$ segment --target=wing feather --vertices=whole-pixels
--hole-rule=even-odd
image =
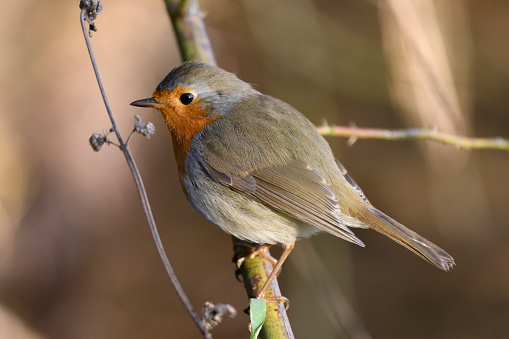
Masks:
[[[338,197],[330,187],[329,182],[322,176],[307,165],[296,161],[293,161],[285,166],[279,167],[267,167],[248,172],[239,171],[238,175],[227,175],[206,162],[206,167],[212,177],[217,181],[241,193],[257,199],[263,203],[280,212],[358,245],[365,246],[341,220]]]

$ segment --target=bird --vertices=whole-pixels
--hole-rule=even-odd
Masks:
[[[284,249],[267,281],[256,297],[264,299],[269,285],[294,247],[296,240],[324,231],[354,244],[364,247],[364,243],[354,234],[351,228],[373,229],[402,245],[441,270],[448,271],[455,266],[454,258],[441,248],[375,208],[341,163],[335,157],[328,143],[319,133],[314,125],[299,111],[281,100],[261,93],[235,75],[216,66],[198,62],[186,62],[171,71],[160,83],[150,98],[134,101],[130,105],[157,109],[162,115],[171,135],[180,184],[189,202],[205,219],[225,232],[245,241],[262,245],[280,245]]]

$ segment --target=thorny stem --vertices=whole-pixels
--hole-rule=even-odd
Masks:
[[[204,326],[198,314],[194,309],[192,305],[180,284],[167,257],[158,232],[141,176],[133,158],[129,150],[128,145],[124,142],[115,119],[111,110],[100,76],[87,30],[85,20],[85,14],[86,10],[82,7],[80,17],[82,29],[94,71],[107,112],[120,145],[120,147],[125,157],[134,179],[142,204],[156,248],[161,259],[164,267],[179,297],[202,334],[206,338],[212,338]]]
[[[348,137],[353,142],[359,139],[375,139],[392,140],[415,139],[429,140],[451,145],[467,150],[478,149],[495,149],[509,151],[509,140],[501,138],[470,138],[441,132],[435,129],[411,129],[391,130],[367,128],[360,128],[353,126],[349,127],[341,126],[333,126],[323,125],[316,128],[323,136],[333,136]]]

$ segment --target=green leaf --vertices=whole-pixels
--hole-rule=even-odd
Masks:
[[[250,339],[256,339],[258,336],[262,328],[265,321],[266,315],[266,301],[263,299],[250,298],[250,310],[251,330],[251,334]]]

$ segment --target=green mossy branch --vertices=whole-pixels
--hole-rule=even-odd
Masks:
[[[251,258],[246,258],[243,262],[238,272],[242,276],[249,299],[250,298],[255,298],[265,283],[273,268],[273,264],[264,257],[258,255]],[[266,307],[266,316],[264,325],[260,334],[260,338],[293,338],[293,334],[290,325],[286,312],[285,305],[277,302],[267,302]],[[280,297],[281,293],[276,279],[274,279],[266,295],[267,298]],[[233,237],[234,247],[236,256],[241,255],[249,244]],[[268,256],[270,254],[267,249]]]

